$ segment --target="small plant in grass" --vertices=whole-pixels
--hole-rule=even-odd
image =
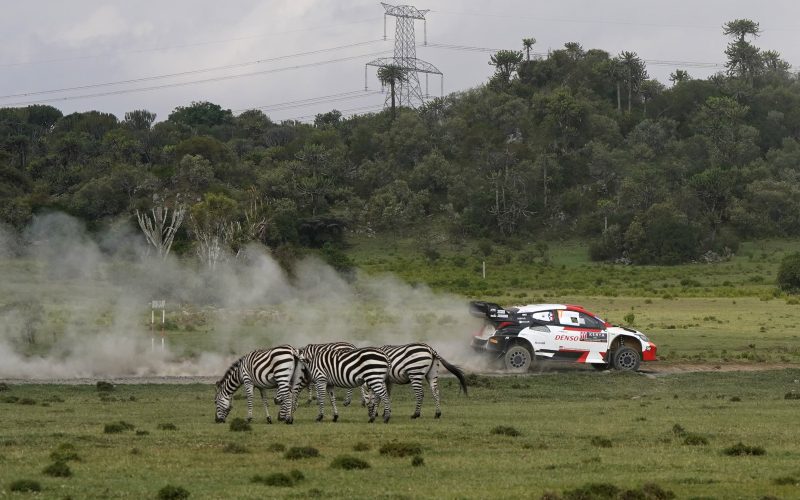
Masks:
[[[628,325],[634,326],[635,322],[635,314],[632,312],[626,314],[623,318],[624,322]]]
[[[0,400],[1,401],[5,403],[13,404],[18,402],[20,398],[16,396],[6,396],[1,399]]]
[[[369,463],[359,458],[350,456],[337,456],[331,463],[330,467],[336,469],[350,470],[359,469],[365,469],[370,468]]]
[[[267,448],[267,451],[274,452],[283,452],[286,450],[286,446],[284,444],[280,443],[272,443],[274,444],[270,444]]]
[[[785,394],[784,399],[791,400],[800,400],[800,392],[796,392],[792,391]]]
[[[0,382],[0,392],[11,390],[8,384],[3,382]]]
[[[491,432],[493,434],[508,436],[513,437],[521,436],[521,432],[515,428],[510,426],[504,426],[500,425],[502,426],[497,426],[492,429]]]
[[[231,420],[229,425],[230,431],[239,432],[246,432],[252,430],[251,424],[244,419],[238,417]]]
[[[284,487],[292,487],[304,479],[304,475],[299,470],[293,470],[288,473],[274,473],[264,476],[256,475],[251,478],[251,482],[264,484],[269,486]]]
[[[12,482],[9,486],[9,491],[20,492],[38,492],[42,490],[40,483],[34,480],[25,479],[21,479]]]
[[[23,398],[19,400],[19,404],[24,405],[36,405],[37,401],[31,398]]]
[[[109,382],[105,381],[98,381],[96,384],[96,390],[99,392],[110,392],[115,390],[115,388],[113,384]]]
[[[296,482],[298,482],[305,479],[305,477],[302,472],[296,469],[292,469],[289,473],[289,476]]]
[[[362,442],[358,442],[353,446],[353,450],[358,452],[369,451],[371,447],[368,443]]]
[[[50,465],[45,468],[42,472],[47,475],[54,477],[72,477],[72,472],[66,462],[61,461],[57,461]]]
[[[286,459],[295,460],[306,458],[313,458],[319,456],[319,452],[316,448],[308,446],[303,447],[293,447],[286,451],[284,456]]]
[[[672,430],[673,434],[680,437],[685,436],[687,432],[686,431],[681,425],[677,423],[673,425]]]
[[[159,500],[183,500],[188,498],[190,494],[187,490],[179,486],[167,485],[160,489],[157,496]]]
[[[53,461],[58,462],[66,462],[72,460],[77,461],[81,460],[76,451],[74,445],[67,443],[61,443],[56,449],[51,452],[50,457]]]
[[[145,436],[149,435],[149,431],[145,430],[137,430],[135,434],[138,436]]]
[[[422,451],[421,445],[417,443],[405,443],[394,441],[392,441],[381,446],[379,450],[380,454],[395,457],[403,457],[416,455],[420,455]]]
[[[243,445],[238,443],[230,442],[223,448],[223,452],[227,453],[238,454],[243,454],[248,452],[247,448]]]
[[[121,433],[125,431],[132,430],[136,427],[131,424],[124,421],[120,421],[107,424],[105,424],[104,429],[104,433],[112,434],[117,433]]]
[[[777,485],[785,485],[800,486],[800,479],[793,476],[783,476],[773,479],[773,483]]]
[[[170,430],[172,431],[177,430],[177,427],[172,423],[162,423],[158,425],[158,429],[163,430]]]
[[[686,445],[695,446],[702,445],[706,445],[709,443],[707,438],[701,435],[692,433],[685,434],[684,443]]]
[[[612,447],[612,442],[610,439],[600,436],[593,436],[589,442],[594,446],[604,448],[608,448]]]
[[[411,465],[415,467],[423,466],[424,464],[424,460],[422,456],[418,455],[417,455],[412,458],[412,460]]]
[[[744,455],[759,456],[763,455],[766,453],[765,449],[759,446],[753,446],[745,445],[741,442],[736,444],[723,450],[723,453],[729,456],[746,456]]]
[[[734,396],[730,398],[730,402],[741,402],[741,398],[737,396]]]

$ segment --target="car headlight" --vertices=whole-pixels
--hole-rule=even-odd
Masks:
[[[641,333],[636,333],[635,335],[641,340],[645,342],[649,342],[649,340],[647,336]]]

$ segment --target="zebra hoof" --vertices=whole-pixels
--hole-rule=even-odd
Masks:
[[[253,422],[252,421],[252,417],[247,417],[246,421],[249,423]]]
[[[339,415],[338,414],[334,414],[332,421],[335,422],[339,421],[338,420]]]
[[[288,425],[292,425],[293,423],[293,418],[287,418],[286,420],[285,418],[285,423]]]
[[[388,423],[390,419],[390,416],[384,416],[383,419],[384,423]]]
[[[323,419],[323,415],[321,414],[317,416],[316,419],[317,422],[321,422]]]
[[[435,417],[436,419],[440,418],[441,414],[440,410],[435,413]]]
[[[411,415],[411,419],[416,419],[420,417],[420,413],[419,412],[415,412],[415,413]]]
[[[343,402],[343,406],[347,407],[350,406],[351,402],[350,400],[346,400]]]
[[[373,423],[375,419],[375,417],[373,416],[371,417],[370,417],[368,421],[369,423]]]
[[[268,424],[272,424],[273,422],[272,423],[272,419],[271,417],[267,417],[267,422]]]

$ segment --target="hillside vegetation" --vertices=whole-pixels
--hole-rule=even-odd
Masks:
[[[737,250],[739,239],[800,236],[800,81],[777,52],[753,46],[759,25],[746,19],[726,23],[722,35],[729,37],[726,71],[700,80],[677,68],[668,86],[648,77],[644,62],[632,51],[616,55],[570,43],[540,59],[527,59],[523,51],[503,50],[490,57],[496,73],[485,85],[431,101],[419,110],[403,108],[348,118],[335,110],[318,115],[313,124],[291,122],[275,123],[259,109],[234,114],[208,101],[178,107],[162,122],[147,110],[133,110],[121,118],[95,110],[63,116],[58,109],[43,105],[0,109],[0,221],[21,230],[39,213],[58,210],[77,216],[96,229],[121,218],[136,226],[135,212],[159,206],[186,207],[188,216],[176,235],[174,252],[189,253],[211,235],[222,249],[235,254],[247,241],[258,240],[289,260],[304,248],[327,246],[332,253],[351,235],[413,236],[424,242],[422,250],[436,251],[437,242],[479,239],[536,241],[573,236],[592,240],[591,258],[639,263],[673,264],[701,258],[721,259]]]

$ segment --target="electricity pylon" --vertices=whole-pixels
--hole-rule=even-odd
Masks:
[[[419,10],[409,5],[396,6],[385,3],[380,4],[385,8],[384,21],[384,39],[386,39],[386,16],[396,16],[396,28],[394,52],[393,57],[376,59],[367,63],[365,67],[365,90],[367,86],[367,66],[379,67],[394,66],[401,68],[405,73],[405,79],[397,82],[395,89],[395,95],[398,105],[415,108],[422,105],[428,94],[428,74],[438,74],[441,78],[441,94],[443,94],[443,74],[433,65],[416,57],[416,45],[414,24],[415,20],[423,20],[425,45],[427,42],[427,35],[425,15],[430,10]],[[426,87],[424,95],[420,87],[419,73],[425,74]],[[391,98],[387,94],[387,104]]]

